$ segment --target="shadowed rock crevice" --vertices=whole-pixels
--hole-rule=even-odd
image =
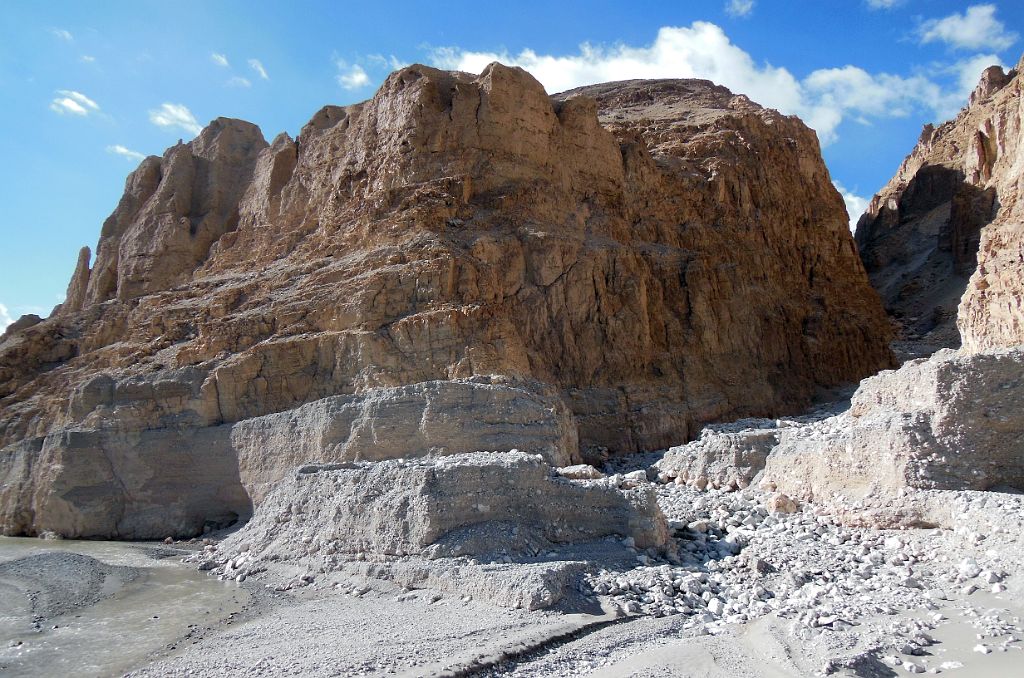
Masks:
[[[959,347],[960,339],[955,324],[956,310],[971,275],[976,268],[981,229],[995,218],[999,205],[994,187],[982,188],[967,182],[964,171],[941,165],[927,165],[918,170],[899,196],[873,205],[858,223],[856,240],[872,285],[877,289],[889,314],[902,326],[905,338],[919,338],[938,346]]]
[[[1018,68],[1005,72],[997,65],[986,69],[968,104],[956,118],[936,127],[926,125],[914,150],[905,159],[894,177],[873,199],[858,224],[856,240],[873,285],[880,292],[886,307],[904,329],[904,338],[921,341],[932,349],[961,346],[976,350],[1024,343],[1018,290],[1021,217],[1018,162],[1021,137],[1021,83]]]

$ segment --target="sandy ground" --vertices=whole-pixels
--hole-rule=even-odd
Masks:
[[[406,676],[631,676],[716,677],[753,676],[767,678],[831,674],[845,676],[895,676],[909,673],[901,664],[908,660],[934,672],[985,678],[1015,675],[1024,657],[1016,643],[986,655],[973,651],[980,628],[973,622],[991,610],[1000,610],[1001,618],[1019,626],[1024,607],[1014,598],[976,594],[970,602],[951,599],[940,610],[945,620],[929,632],[936,641],[922,656],[899,656],[900,666],[892,665],[894,629],[909,631],[931,622],[931,610],[861,620],[850,631],[823,631],[809,636],[794,632],[792,621],[769,615],[745,624],[727,625],[711,636],[684,629],[685,618],[607,617],[512,611],[485,604],[444,598],[432,603],[433,594],[427,590],[399,602],[402,592],[382,584],[362,597],[311,591],[263,602],[250,620],[213,633],[203,640],[135,672],[132,676],[269,676],[273,675],[316,676],[395,675]],[[995,647],[1013,634],[1000,634],[985,641]]]
[[[409,676],[502,675],[525,676],[811,676],[815,675],[888,676],[921,673],[991,677],[1015,675],[1024,658],[1024,598],[1020,496],[974,492],[973,501],[982,503],[995,524],[970,523],[987,534],[936,529],[900,531],[856,529],[863,543],[899,541],[915,553],[930,554],[914,566],[927,585],[942,588],[936,597],[883,586],[868,594],[835,593],[807,609],[846,609],[845,624],[808,625],[805,613],[789,609],[733,624],[723,618],[703,625],[686,615],[662,617],[624,615],[620,599],[602,598],[603,614],[513,611],[449,591],[405,590],[392,583],[369,579],[356,587],[351,573],[333,572],[307,587],[275,592],[270,582],[231,628],[223,627],[132,674],[140,676],[177,675],[394,675]],[[832,562],[815,554],[838,549],[827,542],[835,533],[826,530],[817,541],[778,535],[748,548],[752,553],[808,571]],[[963,580],[954,574],[966,558],[997,566],[1004,577],[992,592],[978,578]],[[694,501],[688,491],[669,489],[664,501],[685,504]],[[743,555],[721,560],[719,567],[746,567]],[[790,575],[781,570],[763,580]],[[853,615],[853,609],[878,611]],[[680,509],[666,502],[666,512]]]
[[[773,613],[746,623],[713,625],[708,630],[687,628],[685,615],[662,618],[511,610],[430,590],[406,591],[391,583],[374,581],[366,593],[343,593],[328,581],[322,586],[277,593],[259,582],[227,583],[189,569],[174,558],[155,560],[153,550],[125,545],[98,547],[95,543],[6,540],[0,543],[0,592],[3,602],[2,674],[7,675],[54,675],[211,676],[502,675],[525,676],[800,676],[804,675],[895,676],[910,673],[902,664],[911,662],[933,673],[982,677],[1015,675],[1024,660],[1020,641],[1024,603],[1017,587],[995,595],[987,591],[951,596],[936,610],[912,610],[858,620],[847,630],[809,629]],[[892,640],[924,627],[936,642],[916,656],[900,655]],[[982,641],[993,650],[986,655],[973,650]]]
[[[483,603],[452,598],[436,598],[432,591],[422,590],[411,595],[382,582],[362,596],[308,590],[262,603],[249,621],[223,631],[171,657],[134,672],[132,676],[202,675],[274,676],[278,675],[329,676],[391,675],[436,675],[497,659],[503,651],[527,649],[534,642],[544,642],[577,629],[580,622],[601,621],[572,616],[510,610]]]

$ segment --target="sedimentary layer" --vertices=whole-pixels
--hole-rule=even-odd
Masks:
[[[520,402],[528,408],[540,401],[572,430],[555,436],[566,460],[668,446],[690,437],[707,421],[783,412],[801,407],[817,387],[855,380],[890,364],[888,326],[847,231],[843,201],[832,186],[813,132],[797,119],[781,115],[705,81],[634,81],[602,85],[550,97],[527,72],[494,64],[478,76],[411,66],[391,75],[371,101],[320,110],[294,139],[282,133],[268,145],[252,124],[218,118],[192,141],[145,160],[128,179],[123,199],[103,227],[95,257],[83,250],[64,303],[50,318],[6,334],[0,342],[0,477],[21,477],[21,487],[2,496],[3,531],[33,532],[50,504],[75,499],[41,473],[38,452],[67,431],[92,431],[106,442],[137,434],[174,440],[336,397],[362,397],[373,390],[497,375],[535,391]],[[279,478],[297,459],[270,446],[233,469],[229,452],[220,479],[252,492],[248,469]],[[162,492],[160,466],[187,465],[188,454],[220,459],[222,442],[205,447],[167,447],[167,460],[155,457],[147,485],[124,490],[135,499]],[[484,436],[460,441],[458,451],[523,447],[512,435],[496,436],[492,427]],[[447,444],[423,440],[389,454],[415,457]],[[113,534],[83,522],[81,534]],[[106,459],[132,454],[100,446]]]

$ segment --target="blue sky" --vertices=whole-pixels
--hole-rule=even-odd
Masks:
[[[61,300],[81,245],[95,246],[102,222],[120,199],[125,177],[143,155],[157,154],[217,116],[239,117],[259,124],[268,140],[282,130],[294,134],[324,103],[346,104],[369,98],[392,67],[415,62],[474,71],[493,59],[525,66],[552,92],[589,82],[638,77],[706,77],[752,97],[755,101],[800,116],[819,132],[830,171],[855,210],[888,180],[918,137],[922,124],[955,116],[985,64],[1016,65],[1024,48],[1024,3],[929,0],[747,0],[591,2],[253,2],[25,2],[10,0],[0,5],[0,144],[5,161],[0,166],[0,328],[23,313],[46,314]]]

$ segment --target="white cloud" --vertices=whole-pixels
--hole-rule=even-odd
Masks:
[[[542,55],[527,49],[514,56],[506,52],[469,52],[448,48],[434,51],[434,60],[445,67],[478,73],[491,61],[521,66],[538,78],[550,92],[562,91],[586,84],[608,81],[638,78],[707,78],[747,95],[763,104],[791,112],[802,109],[800,84],[789,71],[766,64],[762,66],[755,63],[751,56],[732,43],[721,28],[708,22],[697,21],[688,27],[662,27],[651,45],[643,47],[619,45],[609,48],[584,43],[576,55],[562,56]]]
[[[347,63],[341,60],[337,60],[336,65],[339,71],[336,79],[340,86],[348,90],[358,89],[369,84],[369,77],[365,70],[358,64],[349,66]]]
[[[394,55],[385,56],[380,54],[371,54],[366,57],[365,61],[372,65],[382,69],[398,70],[410,64],[401,60]],[[344,62],[338,61],[339,68],[343,68]]]
[[[68,30],[64,29],[55,28],[51,28],[49,32],[56,37],[67,42],[73,42],[74,40],[73,36]]]
[[[269,80],[269,77],[264,67],[258,59],[252,58],[248,60],[249,66],[254,70],[261,79],[265,80]]]
[[[50,109],[60,114],[69,114],[81,116],[86,116],[93,112],[99,111],[100,107],[97,103],[85,95],[79,92],[70,90],[58,90],[57,95],[51,102]]]
[[[855,232],[857,222],[862,214],[866,211],[869,203],[869,199],[858,195],[848,190],[838,181],[833,181],[834,186],[843,198],[849,217],[849,226],[851,233]]]
[[[697,21],[687,27],[661,27],[653,44],[639,47],[621,44],[610,47],[583,43],[577,53],[563,56],[546,55],[527,49],[515,54],[504,52],[474,52],[451,48],[435,49],[431,60],[441,67],[478,73],[489,63],[495,61],[523,67],[539,79],[549,92],[557,92],[592,83],[639,78],[706,78],[747,96],[761,104],[799,117],[816,130],[823,144],[834,142],[838,126],[848,117],[870,124],[870,118],[902,117],[921,109],[941,116],[949,113],[951,100],[961,105],[962,93],[947,91],[923,75],[905,77],[883,73],[873,74],[854,66],[816,70],[801,81],[786,69],[755,61],[748,53],[733,43],[718,25]]]
[[[246,78],[238,76],[234,76],[228,80],[226,84],[232,87],[240,87],[247,88],[251,87],[251,82]]]
[[[212,62],[221,67],[229,67],[230,63],[225,55],[220,53],[211,53],[210,58]]]
[[[182,104],[164,103],[158,108],[149,112],[149,118],[152,123],[160,127],[171,129],[178,128],[195,135],[199,133],[202,129],[189,109]]]
[[[866,0],[869,7],[873,9],[891,9],[902,4],[906,0]]]
[[[9,310],[4,304],[0,304],[0,333],[3,333],[9,325],[13,323],[15,319],[11,317]]]
[[[966,102],[967,98],[977,85],[984,70],[991,66],[996,65],[1006,68],[999,57],[994,54],[980,54],[957,62],[948,67],[946,71],[955,75],[959,84],[959,97],[961,105]]]
[[[88,55],[83,55],[80,57],[80,61],[84,63],[93,63],[97,60],[94,56]]]
[[[1003,23],[995,18],[996,6],[991,4],[969,6],[964,14],[954,13],[944,18],[925,21],[919,28],[919,39],[924,44],[939,41],[959,49],[982,49],[1001,50],[1007,48],[1017,41],[1018,35],[1012,31],[1008,31]]]
[[[132,160],[139,161],[143,160],[146,156],[143,154],[128,148],[122,145],[113,145],[105,147],[107,152],[127,158]]]
[[[755,1],[753,0],[729,0],[726,5],[725,10],[727,14],[736,17],[746,17],[750,15],[754,9]]]
[[[854,113],[862,116],[883,117],[906,117],[914,110],[923,106],[932,110],[940,110],[946,105],[945,94],[938,85],[922,75],[905,77],[883,73],[871,74],[858,67],[848,65],[841,68],[820,69],[811,73],[803,82],[806,90],[820,106],[846,113]]]

